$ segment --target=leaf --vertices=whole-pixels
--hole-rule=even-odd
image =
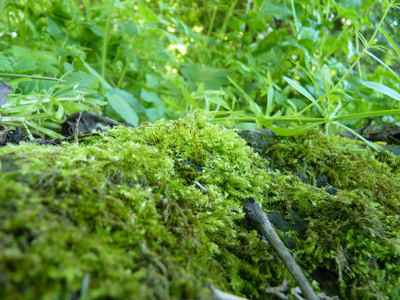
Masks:
[[[37,125],[35,122],[31,121],[25,120],[25,123],[31,127],[35,128],[37,130],[42,133],[47,135],[48,136],[52,138],[63,138],[65,137],[47,128]]]
[[[350,132],[359,138],[371,147],[379,152],[380,152],[379,148],[374,144],[366,139],[362,136],[353,130],[346,126],[338,122],[332,122],[332,124],[334,124],[344,128],[348,131]]]
[[[77,72],[72,72],[66,75],[64,78],[66,81],[66,85],[76,85],[78,86],[77,90],[85,90],[92,85],[94,81],[99,80],[99,81],[102,79],[98,79],[93,75],[80,70]]]
[[[245,99],[249,102],[250,108],[250,109],[256,116],[257,117],[261,117],[263,116],[262,111],[259,105],[246,93],[244,91],[232,78],[228,77],[229,81],[244,95]]]
[[[149,118],[151,122],[154,122],[160,119],[162,116],[164,112],[164,111],[158,108],[147,108],[145,112],[146,116]]]
[[[97,78],[100,78],[102,84],[105,89],[111,89],[111,85],[109,85],[105,79],[96,71],[88,64],[86,62],[84,59],[80,58],[80,59],[86,68],[89,72],[91,74]]]
[[[271,122],[270,118],[266,117],[258,117],[256,118],[257,122],[258,123],[262,124],[265,128],[270,128],[272,125],[272,120]]]
[[[268,85],[267,102],[267,106],[265,115],[268,117],[271,111],[273,102],[274,91],[273,84],[270,71],[267,72]]]
[[[12,71],[12,68],[10,63],[7,57],[2,54],[0,54],[0,70],[3,71]]]
[[[312,95],[306,90],[301,86],[291,79],[287,77],[283,76],[284,79],[296,90],[301,94],[310,100],[317,108],[323,115],[324,113],[323,111]]]
[[[400,80],[400,77],[388,66],[381,60],[373,54],[366,50],[363,51],[368,54],[370,56],[376,60],[392,73],[395,77]]]
[[[168,37],[169,41],[172,43],[177,43],[181,45],[184,45],[184,43],[177,37],[173,34],[168,32],[169,31],[161,30],[159,31],[161,32]]]
[[[182,69],[182,73],[185,77],[187,79],[193,82],[204,82],[205,90],[219,90],[221,86],[228,83],[227,77],[229,73],[228,70],[209,67],[206,66],[204,67],[194,64],[189,64]]]
[[[145,101],[149,103],[153,103],[156,106],[160,108],[164,108],[165,107],[163,102],[154,91],[152,91],[150,92],[143,88],[142,87],[140,97]]]
[[[207,90],[204,94],[204,95],[208,101],[209,100],[212,103],[217,105],[220,106],[224,107],[225,109],[230,110],[230,108],[227,103],[223,100],[221,96],[212,93],[208,93],[208,91]]]
[[[287,103],[290,105],[294,112],[295,115],[296,113],[297,115],[298,111],[296,106],[291,100],[287,99]]]
[[[311,74],[303,67],[297,62],[291,61],[294,63],[301,69],[303,70],[303,71],[312,82],[320,97],[322,96],[318,86],[315,81]]]
[[[392,46],[396,52],[400,59],[400,50],[399,48],[390,36],[382,27],[381,25],[380,29],[381,31]]]
[[[321,80],[324,87],[325,92],[328,99],[329,102],[330,100],[331,85],[330,82],[330,71],[329,67],[325,64],[324,64],[321,69]],[[328,106],[329,108],[329,105]]]
[[[276,134],[282,136],[291,136],[296,135],[309,130],[314,127],[320,125],[324,123],[325,122],[316,122],[318,123],[314,123],[301,126],[293,128],[284,128],[270,127],[271,130]]]
[[[141,90],[141,99],[149,103],[153,103],[155,107],[147,108],[145,111],[146,117],[147,115],[152,122],[153,122],[161,118],[165,111],[165,107],[164,102],[160,99],[156,93],[152,91],[150,92],[143,88]]]
[[[143,18],[147,21],[152,22],[158,22],[160,21],[156,14],[150,9],[148,7],[141,3],[138,3],[138,8],[139,12]]]
[[[138,126],[139,119],[137,114],[135,110],[131,106],[128,102],[135,98],[130,94],[122,90],[116,89],[111,89],[106,92],[106,96],[112,109],[123,119],[130,124],[136,127]]]
[[[267,1],[265,1],[263,7],[263,13],[269,15],[274,16],[276,19],[281,20],[285,19],[290,16],[292,15],[292,11],[290,9],[283,5],[278,3],[274,3]]]
[[[175,109],[184,113],[185,113],[185,110],[180,106],[167,98],[164,99],[164,100],[167,104]]]
[[[6,103],[7,102],[8,94],[12,92],[13,90],[9,84],[5,82],[1,81],[0,82],[0,107]]]
[[[396,91],[382,84],[374,82],[368,81],[366,82],[364,82],[363,85],[368,87],[395,99],[395,100],[400,101],[400,94]]]
[[[341,108],[342,106],[341,100],[340,102],[340,99],[338,104],[331,115],[331,117],[335,117]]]
[[[340,6],[344,9],[352,9],[356,10],[356,11],[360,9],[362,4],[362,0],[342,0],[344,1],[340,1]]]
[[[12,67],[14,72],[26,72],[33,71],[37,69],[37,62],[30,58],[25,58],[19,57],[15,59],[17,60],[16,61]]]
[[[187,89],[183,87],[181,87],[181,92],[183,96],[187,103],[191,104],[189,105],[194,105],[196,102],[194,98],[193,100],[193,98]]]

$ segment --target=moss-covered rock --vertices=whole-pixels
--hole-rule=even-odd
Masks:
[[[267,160],[254,152],[235,132],[198,120],[162,121],[135,129],[120,127],[109,130],[108,135],[89,138],[78,145],[65,143],[61,146],[40,146],[28,144],[0,148],[1,175],[0,180],[0,299],[116,298],[159,299],[208,298],[209,292],[204,283],[210,283],[221,290],[255,299],[266,299],[265,287],[278,285],[290,276],[270,245],[266,245],[246,223],[241,209],[246,197],[253,196],[267,210],[281,216],[283,226],[279,233],[288,243],[305,273],[317,280],[323,290],[348,298],[397,298],[400,284],[399,221],[400,160],[392,156],[375,154],[368,150],[354,151],[358,143],[338,138],[328,141],[325,136],[314,131],[295,138],[277,139],[265,152]],[[329,194],[324,186],[317,187],[315,177],[325,175],[326,181],[337,189],[336,195]],[[299,171],[307,175],[311,184],[304,183],[297,175]],[[298,219],[302,226],[300,231],[289,225]],[[276,171],[272,174],[265,166],[269,164]],[[199,184],[208,190],[206,194],[199,188]]]

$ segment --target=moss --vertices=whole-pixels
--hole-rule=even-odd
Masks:
[[[268,154],[272,159],[270,164],[288,174],[288,180],[276,179],[276,185],[281,193],[270,198],[270,201],[283,198],[288,199],[291,207],[295,206],[302,214],[307,216],[309,223],[306,236],[298,240],[297,254],[299,258],[311,271],[322,270],[333,273],[338,283],[341,295],[353,299],[387,298],[394,299],[399,297],[400,276],[399,243],[400,221],[399,217],[400,183],[398,164],[400,160],[387,153],[379,154],[362,148],[362,144],[339,137],[329,139],[316,131],[311,131],[305,135],[279,140],[274,147],[270,148]],[[339,192],[335,195],[330,195],[321,188],[315,188],[316,176],[326,176],[328,183],[338,188]],[[311,190],[293,175],[300,171],[306,173],[314,184]]]
[[[109,130],[109,136],[94,137],[76,144],[48,147],[32,145],[8,146],[0,149],[0,159],[2,166],[0,193],[0,294],[1,299],[108,298],[171,299],[188,298],[208,298],[208,291],[204,286],[208,281],[221,290],[256,299],[268,298],[263,292],[265,287],[277,285],[290,276],[270,246],[263,243],[244,221],[241,209],[246,197],[252,196],[267,209],[280,211],[288,219],[296,211],[307,220],[307,232],[300,234],[294,231],[280,232],[283,238],[290,236],[294,242],[293,250],[307,274],[322,270],[339,279],[340,296],[357,299],[366,295],[395,297],[399,283],[399,237],[398,200],[399,180],[398,159],[391,156],[379,157],[368,151],[357,153],[341,146],[354,147],[353,142],[341,140],[329,141],[315,131],[293,139],[283,139],[270,148],[271,166],[282,170],[272,176],[265,167],[266,161],[253,152],[235,132],[196,119],[170,122],[162,121],[135,129],[120,127]],[[329,195],[324,189],[303,183],[294,174],[302,169],[315,182],[314,176],[325,174],[331,184],[341,189],[336,196]],[[203,194],[193,181],[197,181],[209,191]]]

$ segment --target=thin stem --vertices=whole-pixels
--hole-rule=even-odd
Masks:
[[[209,29],[208,27],[207,37],[205,41],[204,46],[207,47],[208,43],[211,33],[214,23],[216,15],[218,8],[219,7],[215,6],[213,8],[212,16],[210,22]]]
[[[367,50],[374,42],[375,37],[379,31],[382,24],[388,12],[391,8],[395,0],[393,0],[389,5],[386,10],[383,16],[380,21],[380,22],[369,41],[368,42],[365,48],[358,56],[351,66],[347,71],[342,77],[337,84],[333,87],[332,92],[336,91],[336,90],[349,74],[358,62],[362,57],[364,53],[364,50]]]
[[[133,56],[135,52],[133,48],[133,46],[130,54],[127,60],[125,65],[118,82],[117,87],[118,88],[120,88],[123,80],[124,78],[131,61]]]
[[[33,80],[34,79],[39,80],[43,80],[56,81],[65,82],[65,80],[60,80],[59,78],[55,78],[39,76],[28,75],[16,74],[0,73],[0,79],[1,77],[6,78],[28,78]]]
[[[294,4],[294,2],[295,1],[291,0],[291,4],[292,8],[293,17],[295,25],[296,33],[296,37],[298,37],[299,30],[298,25],[296,12]]]
[[[362,74],[360,62],[358,60],[357,67],[359,74],[360,79],[362,79]],[[357,36],[356,37],[356,47],[358,53],[359,50],[359,40]]]
[[[343,115],[337,116],[330,118],[308,118],[291,116],[269,117],[264,117],[260,118],[254,117],[240,117],[232,118],[236,121],[247,122],[256,122],[258,118],[266,121],[277,122],[286,122],[309,123],[317,123],[319,122],[328,123],[336,121],[351,119],[373,117],[389,115],[396,115],[400,114],[400,109],[394,109],[392,110],[372,111],[362,113]],[[211,121],[223,121],[227,119],[224,117],[222,118],[215,118]]]
[[[330,19],[329,18],[330,4],[330,0],[328,0],[328,4],[326,10],[326,20]]]
[[[227,25],[227,23],[231,16],[236,5],[238,1],[239,0],[233,0],[230,6],[227,14],[225,18],[221,29],[221,33],[222,39],[224,39]]]
[[[109,39],[110,25],[115,2],[115,0],[111,0],[111,4],[109,9],[109,13],[107,17],[106,26],[103,41],[102,51],[101,60],[101,71],[100,73],[102,78],[105,78],[106,61],[107,51],[107,47]]]

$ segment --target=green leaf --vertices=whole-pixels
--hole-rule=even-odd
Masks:
[[[330,100],[331,89],[330,78],[330,71],[329,67],[325,64],[324,64],[321,69],[321,80],[324,87],[325,92],[329,103]],[[329,105],[328,106],[329,108]]]
[[[172,43],[177,43],[181,45],[184,45],[184,43],[177,37],[173,34],[168,32],[169,31],[161,30],[160,30],[164,35],[168,37],[169,41]]]
[[[147,108],[145,111],[146,116],[153,122],[161,118],[165,111],[165,106],[163,102],[158,96],[155,92],[152,91],[150,92],[143,88],[141,90],[141,99],[149,103],[153,103],[155,107]]]
[[[154,91],[150,91],[150,92],[143,88],[142,87],[140,97],[146,102],[155,104],[156,106],[163,107],[164,105],[163,101],[162,101]]]
[[[356,136],[363,141],[368,145],[377,151],[380,152],[379,148],[374,144],[366,139],[362,136],[353,130],[346,126],[338,122],[333,122],[331,123],[339,126],[342,127]]]
[[[297,83],[291,79],[287,77],[283,76],[284,79],[296,90],[301,94],[310,100],[317,108],[323,115],[324,113],[320,106],[316,101],[312,95],[310,93]]]
[[[35,129],[44,134],[52,138],[63,138],[65,137],[49,129],[38,125],[35,122],[31,121],[27,121],[26,119],[25,123],[31,127],[35,128]]]
[[[291,136],[299,134],[309,130],[314,127],[320,125],[324,123],[325,122],[316,122],[318,123],[314,123],[301,126],[293,128],[284,128],[270,127],[273,132],[278,135],[283,136]]]
[[[153,107],[151,108],[147,108],[145,112],[146,116],[149,118],[151,122],[154,122],[160,119],[162,116],[164,112],[164,111],[159,108],[155,108]]]
[[[185,113],[185,110],[180,106],[167,98],[164,99],[165,103],[166,103],[170,106],[177,110],[182,112]]]
[[[196,102],[194,98],[193,100],[193,98],[187,89],[183,87],[181,87],[181,92],[183,96],[187,103],[191,104],[189,105],[194,105]]]
[[[156,14],[150,9],[148,7],[141,3],[138,3],[138,8],[139,12],[143,18],[147,21],[152,22],[158,22],[160,21]]]
[[[287,99],[287,103],[290,105],[293,110],[294,114],[297,114],[298,112],[296,105],[291,101],[292,100]]]
[[[257,122],[258,123],[262,124],[265,128],[270,128],[272,125],[272,121],[267,117],[258,117],[256,118]]]
[[[315,81],[312,75],[303,67],[297,62],[291,61],[294,63],[301,69],[303,70],[303,71],[312,82],[320,97],[322,96],[318,86]]]
[[[72,72],[68,74],[63,78],[65,79],[67,85],[78,85],[78,89],[83,91],[87,89],[97,80],[95,76],[79,70],[78,72]],[[99,81],[102,79],[98,79]]]
[[[81,58],[81,60],[84,65],[90,74],[91,74],[97,78],[100,78],[102,84],[105,89],[107,90],[112,88],[103,77],[88,64],[86,63],[84,59]]]
[[[2,54],[0,54],[0,70],[3,71],[12,71],[12,68],[10,63],[7,57]]]
[[[399,48],[387,32],[381,27],[380,26],[380,31],[381,31],[392,46],[396,52],[399,58],[400,58],[400,50]]]
[[[135,99],[132,95],[122,90],[118,89],[111,89],[106,92],[106,96],[112,109],[123,119],[130,124],[136,127],[138,126],[139,119],[137,114],[135,110],[131,106],[128,102]]]
[[[232,78],[228,77],[229,81],[242,93],[247,101],[248,101],[250,106],[250,110],[254,113],[256,117],[261,117],[263,116],[262,111],[259,105],[246,93],[244,91]]]
[[[344,1],[340,1],[340,6],[344,9],[352,9],[356,10],[356,11],[360,9],[362,4],[362,0],[342,0]]]
[[[364,82],[363,85],[368,87],[395,99],[395,100],[400,101],[400,94],[396,91],[382,84],[374,82],[368,81],[366,82]]]
[[[187,79],[193,82],[199,83],[204,82],[204,86],[206,90],[220,90],[221,86],[228,83],[227,77],[229,73],[227,69],[221,69],[204,66],[204,67],[194,64],[190,64],[183,68],[182,69],[182,73],[185,77]]]
[[[263,8],[263,13],[269,15],[274,16],[276,19],[281,20],[285,19],[290,16],[292,15],[292,11],[288,8],[282,4],[270,2],[268,1],[264,1]]]
[[[400,81],[400,77],[388,66],[381,60],[373,54],[366,50],[363,51],[366,53],[377,61],[381,64],[393,74]]]

